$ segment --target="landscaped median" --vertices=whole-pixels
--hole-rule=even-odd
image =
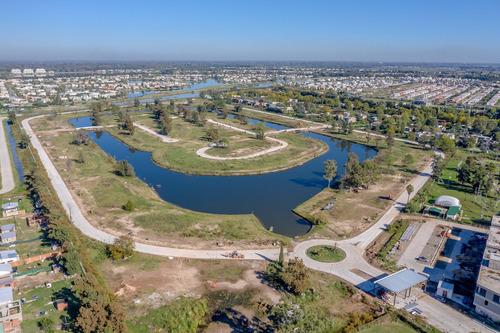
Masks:
[[[345,259],[346,255],[345,251],[336,246],[320,245],[311,247],[307,251],[307,255],[311,258],[318,261],[322,262],[331,263],[339,262]]]

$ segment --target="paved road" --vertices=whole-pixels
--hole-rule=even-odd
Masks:
[[[0,161],[1,183],[2,187],[0,190],[0,195],[12,191],[15,187],[15,183],[9,149],[9,144],[7,138],[7,134],[3,125],[3,121],[8,118],[4,117],[0,117]]]
[[[147,127],[137,123],[133,123],[135,126],[141,129],[150,134],[159,138],[164,142],[167,143],[171,143],[179,141],[178,139],[173,138],[163,135],[160,134]]]
[[[368,264],[363,258],[363,252],[367,245],[371,243],[396,216],[406,203],[408,197],[406,193],[402,193],[396,201],[380,219],[377,223],[361,234],[351,239],[339,241],[327,240],[311,240],[300,243],[296,246],[292,255],[303,259],[305,264],[310,268],[336,275],[364,290],[369,290],[373,283],[370,277],[378,277],[385,273]],[[89,237],[109,244],[113,242],[116,237],[94,227],[83,215],[73,198],[67,187],[30,126],[28,121],[44,116],[37,116],[22,121],[23,126],[30,137],[33,147],[37,150],[41,160],[46,169],[53,186],[70,219],[81,232]],[[424,317],[432,324],[442,330],[450,332],[479,331],[492,331],[469,318],[434,299],[423,296],[418,301]],[[224,251],[216,250],[192,250],[157,246],[136,242],[135,247],[138,252],[164,256],[183,257],[203,259],[224,259]],[[306,254],[306,250],[311,246],[324,244],[329,245],[337,245],[346,252],[346,259],[341,262],[333,264],[321,263],[310,259]],[[244,250],[240,251],[246,259],[277,260],[279,253],[279,249],[264,249],[262,250]],[[430,164],[412,183],[415,189],[413,195],[417,193],[430,175]],[[442,316],[447,316],[452,320],[444,320]],[[361,274],[355,272],[360,270]]]
[[[33,146],[37,151],[42,162],[45,167],[52,184],[63,206],[74,225],[85,235],[96,240],[109,244],[113,243],[116,237],[98,229],[91,224],[89,222],[82,213],[60,175],[29,124],[29,120],[44,116],[42,115],[23,120],[22,124],[30,138]],[[225,251],[217,250],[194,250],[165,247],[136,242],[135,247],[136,251],[151,254],[164,256],[183,257],[205,259],[224,259],[223,255]],[[248,259],[275,260],[279,257],[279,249],[273,248],[274,249],[251,250],[243,250],[239,251]]]
[[[287,147],[288,143],[285,141],[270,137],[267,137],[268,140],[273,141],[278,143],[279,145],[265,150],[250,154],[242,156],[234,157],[225,157],[213,156],[205,153],[206,151],[212,148],[216,147],[216,145],[209,145],[211,146],[201,148],[196,152],[198,156],[211,159],[222,160],[230,160],[247,159],[256,157],[271,153],[282,149]],[[233,126],[222,123],[210,119],[206,122],[208,122],[234,130],[246,133],[252,135],[256,135],[255,133],[250,131]]]

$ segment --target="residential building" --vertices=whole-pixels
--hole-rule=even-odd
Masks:
[[[0,251],[0,264],[6,264],[11,262],[16,261],[20,259],[16,251],[17,250],[7,250],[5,251]]]
[[[17,202],[8,202],[3,204],[2,205],[2,213],[3,217],[13,216],[18,215],[18,209],[19,203]]]
[[[20,322],[22,321],[22,313],[21,302],[18,300],[14,302],[13,295],[13,291],[12,287],[7,287],[3,288],[0,288],[0,328],[7,332],[5,329],[7,328],[9,332],[14,333],[21,332]]]
[[[17,240],[16,236],[15,225],[13,224],[8,224],[0,227],[1,233],[0,235],[1,239],[1,243],[3,244],[15,242]]]
[[[476,312],[496,322],[500,322],[500,215],[498,215],[493,217],[491,223],[483,259],[483,263],[480,269],[473,303],[475,307]]]

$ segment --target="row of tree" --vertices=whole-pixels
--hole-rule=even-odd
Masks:
[[[82,332],[126,332],[125,315],[119,303],[118,299],[108,288],[102,277],[88,256],[86,240],[72,224],[69,220],[54,190],[43,166],[35,151],[33,155],[26,149],[22,149],[19,155],[25,174],[25,181],[31,196],[41,203],[48,222],[48,239],[63,248],[63,254],[60,259],[68,274],[80,274],[81,278],[75,280],[73,289],[79,301],[75,323],[76,329]],[[21,130],[13,128],[13,136],[17,140],[21,137]],[[35,162],[32,157],[36,158]]]

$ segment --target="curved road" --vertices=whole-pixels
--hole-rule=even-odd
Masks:
[[[15,187],[15,182],[14,177],[10,155],[9,148],[9,144],[7,138],[7,134],[4,128],[3,123],[4,120],[8,118],[5,117],[0,117],[0,161],[1,183],[2,187],[0,190],[0,195],[12,191]]]
[[[385,273],[367,263],[363,258],[364,249],[370,244],[399,213],[407,203],[408,197],[407,193],[403,192],[396,201],[376,223],[364,232],[353,238],[339,241],[320,239],[305,241],[296,245],[292,256],[296,256],[302,259],[307,267],[335,275],[355,285],[360,289],[367,290],[372,283],[368,277],[354,273],[358,270],[373,277],[377,277]],[[30,138],[33,146],[37,151],[58,196],[72,222],[84,234],[89,237],[110,244],[115,240],[114,236],[98,229],[88,222],[81,212],[64,182],[29,124],[29,120],[45,116],[41,115],[23,120],[22,124]],[[450,332],[487,331],[494,332],[486,327],[432,298],[425,295],[418,300],[418,306],[423,312],[423,316],[432,324],[442,330]],[[196,250],[173,248],[152,245],[136,242],[135,247],[136,251],[155,255],[204,259],[223,259],[224,250]],[[313,245],[336,245],[346,252],[346,258],[338,263],[323,263],[313,260],[306,255],[307,249]],[[279,255],[279,249],[264,249],[260,250],[243,250],[238,252],[244,254],[245,259],[276,260]],[[411,196],[415,196],[431,175],[431,163],[410,183],[415,187]]]

